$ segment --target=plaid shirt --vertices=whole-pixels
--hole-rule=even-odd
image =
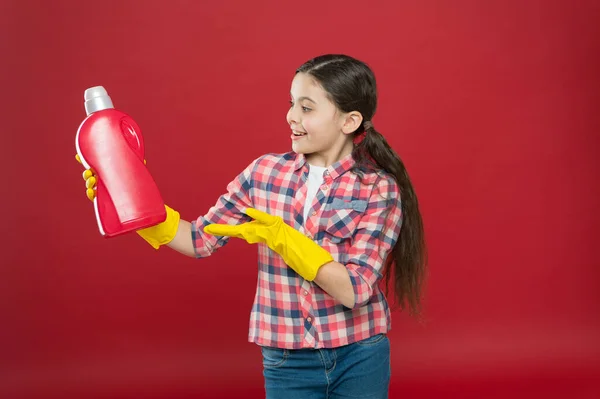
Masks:
[[[381,277],[385,259],[397,241],[402,220],[399,189],[392,176],[384,172],[365,172],[360,181],[357,174],[350,170],[354,163],[351,154],[329,167],[324,174],[324,181],[313,202],[306,221],[303,216],[309,165],[303,155],[291,152],[284,154],[267,154],[256,159],[228,185],[227,191],[205,215],[192,222],[192,238],[197,258],[206,257],[227,243],[230,238],[205,234],[202,228],[211,223],[236,224],[251,221],[243,211],[249,207],[277,216],[330,252],[335,260],[347,267],[354,291],[355,303],[353,308],[345,307],[314,283],[305,280],[283,262],[282,258],[264,244],[258,244],[258,277],[257,290],[250,318],[248,340],[260,345],[291,349],[310,348],[332,348],[352,343],[389,330],[391,326],[390,312],[385,298],[378,285]]]

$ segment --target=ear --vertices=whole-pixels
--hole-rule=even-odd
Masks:
[[[344,115],[342,127],[342,132],[345,134],[350,134],[357,130],[363,121],[363,117],[361,113],[357,111],[353,111]]]

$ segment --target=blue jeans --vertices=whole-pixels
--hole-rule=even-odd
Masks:
[[[390,345],[388,337],[382,333],[346,346],[330,349],[308,349],[292,350],[267,347],[261,347],[263,358],[263,371],[267,399],[336,399],[347,398],[380,399],[387,398],[391,371],[390,362]]]

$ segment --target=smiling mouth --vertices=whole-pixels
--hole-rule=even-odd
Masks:
[[[303,136],[307,134],[303,132],[300,132],[292,131],[293,135],[297,137]]]

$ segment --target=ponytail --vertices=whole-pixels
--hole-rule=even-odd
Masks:
[[[363,125],[365,134],[361,141],[354,146],[353,154],[357,168],[366,167],[367,169],[378,170],[382,169],[393,175],[399,187],[401,198],[402,226],[399,238],[392,251],[385,261],[384,271],[386,292],[389,288],[391,275],[394,274],[394,286],[396,300],[402,310],[408,308],[411,315],[418,317],[421,313],[421,302],[427,262],[427,252],[422,218],[419,209],[418,200],[403,162],[381,134],[374,129],[371,121],[365,121]]]

